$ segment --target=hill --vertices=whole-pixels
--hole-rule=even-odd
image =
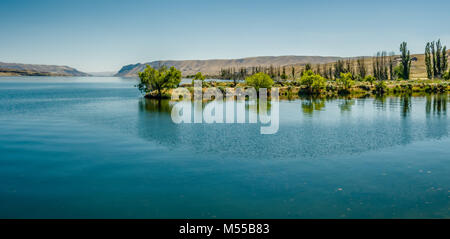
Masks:
[[[173,66],[180,70],[184,76],[192,75],[198,72],[201,72],[207,75],[219,75],[221,68],[237,67],[268,66],[272,65],[277,66],[281,66],[310,63],[313,64],[321,64],[333,62],[343,58],[336,57],[306,56],[264,56],[260,57],[255,57],[236,59],[224,59],[202,60],[169,61],[157,61],[141,64],[141,63],[124,66],[115,76],[132,77],[137,76],[137,73],[143,70],[147,64],[155,68],[165,65],[169,67]]]
[[[6,63],[0,62],[0,76],[89,76],[89,74],[82,72],[78,71],[77,69],[66,66],[46,65],[21,64],[15,63]]]

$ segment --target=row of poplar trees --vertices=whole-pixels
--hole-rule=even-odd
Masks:
[[[448,67],[448,65],[447,46],[442,46],[440,39],[436,42],[429,42],[426,44],[425,51],[425,61],[427,73],[427,77],[430,79],[435,78],[441,78],[443,74],[444,74]]]

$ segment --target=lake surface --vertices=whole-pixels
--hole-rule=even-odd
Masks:
[[[382,98],[318,100],[300,99],[280,102],[280,128],[276,135],[261,135],[259,124],[174,124],[170,117],[171,104],[166,101],[160,103],[143,99],[135,87],[136,79],[108,78],[82,78],[2,77],[0,81],[0,218],[450,218],[450,154],[449,119],[447,113],[449,95],[414,97],[403,96]]]

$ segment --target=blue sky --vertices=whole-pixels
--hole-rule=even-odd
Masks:
[[[26,63],[68,65],[87,72],[116,71],[122,66],[127,64],[157,60],[209,59],[275,55],[304,55],[347,56],[372,55],[380,50],[397,51],[401,41],[407,41],[412,52],[423,52],[425,42],[440,38],[444,44],[450,44],[450,26],[449,1],[430,0],[424,1],[387,1],[383,0],[371,1],[280,0],[276,1],[229,0],[225,1],[203,0],[184,1],[178,0],[151,1],[133,0],[124,1],[112,0],[69,0],[61,1],[43,0],[39,1],[11,0],[2,0],[0,4],[0,61]]]

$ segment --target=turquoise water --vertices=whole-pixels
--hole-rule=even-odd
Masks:
[[[142,99],[136,88],[134,79],[110,78],[45,78],[41,77],[9,78],[0,78],[0,218],[450,218],[450,156],[449,119],[447,115],[448,95],[415,97],[404,96],[373,99],[296,100],[280,102],[280,129],[276,135],[261,135],[258,124],[173,124],[170,117],[171,106],[167,101],[159,102]]]

